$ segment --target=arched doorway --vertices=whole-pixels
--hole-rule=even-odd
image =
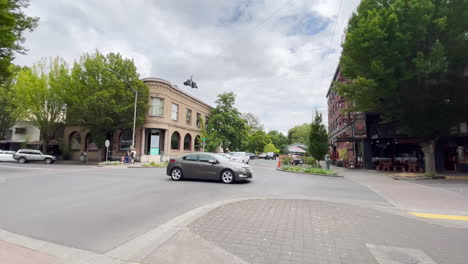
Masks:
[[[98,148],[91,134],[89,132],[86,137],[86,141],[85,150],[87,152],[97,151],[98,149]]]
[[[192,143],[192,139],[191,135],[187,133],[184,138],[184,145],[183,150],[186,150],[190,151],[192,147],[191,148]]]
[[[195,151],[197,151],[197,152],[201,150],[201,138],[198,134],[195,138]]]
[[[180,136],[179,131],[178,133],[177,131],[173,133],[171,137],[171,149],[174,150],[180,150]]]
[[[80,132],[75,131],[70,134],[69,141],[69,147],[70,151],[81,151],[81,137],[79,133]]]

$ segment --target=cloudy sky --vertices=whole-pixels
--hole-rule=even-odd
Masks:
[[[104,52],[119,52],[125,56],[134,59],[141,77],[157,77],[167,80],[199,98],[213,105],[217,94],[231,90],[237,94],[237,106],[241,112],[249,112],[258,117],[267,130],[278,130],[284,132],[296,125],[311,121],[314,108],[323,112],[326,119],[326,94],[341,51],[340,45],[348,19],[357,6],[360,0],[160,0],[32,0],[31,6],[26,12],[31,15],[40,17],[39,27],[27,36],[26,47],[30,50],[26,56],[17,56],[15,63],[29,66],[43,57],[60,56],[70,62],[79,58],[80,54],[97,50]],[[192,74],[199,87],[197,91],[181,84]]]

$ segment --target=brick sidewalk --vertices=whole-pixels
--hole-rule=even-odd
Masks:
[[[373,264],[378,263],[375,256],[379,254],[376,249],[385,248],[380,254],[387,255],[393,260],[406,260],[399,262],[379,262],[382,263],[431,263],[429,262],[417,262],[418,254],[412,255],[408,252],[421,251],[438,263],[465,264],[468,257],[466,249],[468,242],[468,229],[458,229],[439,226],[373,209],[358,206],[311,200],[257,199],[227,204],[213,210],[189,225],[189,230],[202,238],[250,263],[304,263],[329,264],[346,263]],[[372,254],[369,247],[378,253]]]
[[[335,168],[341,174],[355,182],[359,183],[369,188],[379,194],[399,208],[418,211],[435,213],[468,215],[468,197],[454,192],[439,188],[421,185],[414,182],[395,180],[387,174],[382,172],[362,170]]]

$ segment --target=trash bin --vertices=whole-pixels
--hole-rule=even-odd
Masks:
[[[87,153],[85,152],[81,154],[80,157],[80,161],[84,163],[87,162]]]

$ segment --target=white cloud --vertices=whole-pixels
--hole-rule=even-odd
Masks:
[[[27,56],[19,55],[15,61],[19,65],[30,65],[43,57],[60,56],[71,62],[85,52],[92,52],[97,49],[103,52],[120,52],[126,57],[133,58],[142,77],[157,77],[165,79],[203,100],[213,104],[217,94],[227,91],[234,91],[237,95],[237,106],[241,112],[250,112],[257,116],[268,130],[276,129],[285,132],[294,125],[310,122],[314,108],[326,112],[326,94],[340,55],[340,43],[347,22],[360,0],[247,0],[229,1],[207,0],[202,1],[192,0],[173,1],[169,0],[152,1],[148,0],[135,1],[127,0],[118,1],[106,0],[101,1],[85,0],[80,1],[66,0],[39,0],[33,1],[26,13],[40,17],[39,27],[32,33],[27,35],[26,47],[30,49]],[[196,90],[187,90],[182,84],[192,74],[200,87]]]

